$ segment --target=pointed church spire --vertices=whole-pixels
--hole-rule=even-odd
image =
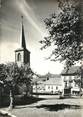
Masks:
[[[24,32],[23,20],[23,16],[21,16],[22,20],[22,36],[21,47],[25,49],[26,49],[26,45]]]

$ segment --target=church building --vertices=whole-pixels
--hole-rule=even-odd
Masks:
[[[19,67],[20,66],[26,64],[28,64],[30,67],[30,51],[26,48],[26,44],[24,31],[23,18],[22,16],[22,30],[21,43],[21,47],[15,50],[15,61]]]

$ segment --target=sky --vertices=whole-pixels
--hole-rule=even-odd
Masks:
[[[51,47],[47,49],[41,51],[40,48],[43,46],[38,42],[41,40],[47,35],[47,30],[44,23],[45,18],[50,17],[48,16],[52,13],[54,13],[58,14],[59,12],[58,4],[56,0],[2,0],[1,4],[0,13],[0,63],[13,62],[15,61],[15,55],[14,51],[18,48],[20,48],[21,44],[20,45],[21,41],[21,17],[23,14],[23,20],[25,35],[26,42],[27,48],[31,53],[30,58],[31,56],[30,63],[31,67],[33,71],[40,74],[44,74],[50,72],[56,74],[62,73],[61,72],[62,70],[64,65],[58,62],[53,62],[49,60],[46,60],[46,58],[50,55],[53,48]]]

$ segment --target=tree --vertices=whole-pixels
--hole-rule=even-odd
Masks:
[[[2,98],[3,92],[4,83],[6,76],[4,70],[5,69],[5,65],[4,64],[0,64],[0,106],[2,106],[3,100],[3,96]]]
[[[9,89],[10,95],[10,102],[9,109],[10,109],[14,108],[15,104],[14,106],[14,99],[15,91],[14,93],[15,86],[21,84],[21,83],[24,84],[25,83],[27,88],[26,92],[27,93],[25,94],[30,93],[31,80],[32,78],[33,73],[29,66],[28,65],[24,65],[20,67],[18,67],[18,65],[14,63],[10,63],[6,65],[3,65],[5,64],[0,65],[0,73],[1,71],[0,77],[0,81],[2,81],[5,87],[6,85]]]
[[[25,84],[27,88],[27,90],[25,87],[25,91],[24,92],[23,91],[24,95],[28,96],[26,95],[30,95],[32,86],[31,87],[32,83],[31,80],[32,82],[32,77],[34,73],[33,73],[31,69],[28,65],[25,65],[21,66],[19,70],[19,74],[20,78],[19,77],[18,82],[19,86],[21,84],[22,87],[22,84]]]
[[[50,59],[54,61],[60,60],[58,61],[65,61],[66,63],[66,65],[67,71],[71,65],[72,65],[77,61],[81,59],[82,59],[82,48],[81,46],[83,42],[82,26],[82,22],[80,13],[79,8],[79,4],[75,4],[78,3],[76,0],[58,0],[59,4],[60,12],[57,16],[55,13],[50,15],[50,17],[45,19],[45,24],[49,34],[48,35],[48,36],[44,38],[45,39],[39,42],[44,45],[42,47],[41,49],[46,49],[48,47],[53,46],[54,49],[53,50],[49,58]]]

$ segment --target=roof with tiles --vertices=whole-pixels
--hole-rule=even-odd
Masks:
[[[62,71],[61,75],[76,75],[80,73],[80,66],[73,66],[71,67],[70,67],[68,71],[65,69]]]

